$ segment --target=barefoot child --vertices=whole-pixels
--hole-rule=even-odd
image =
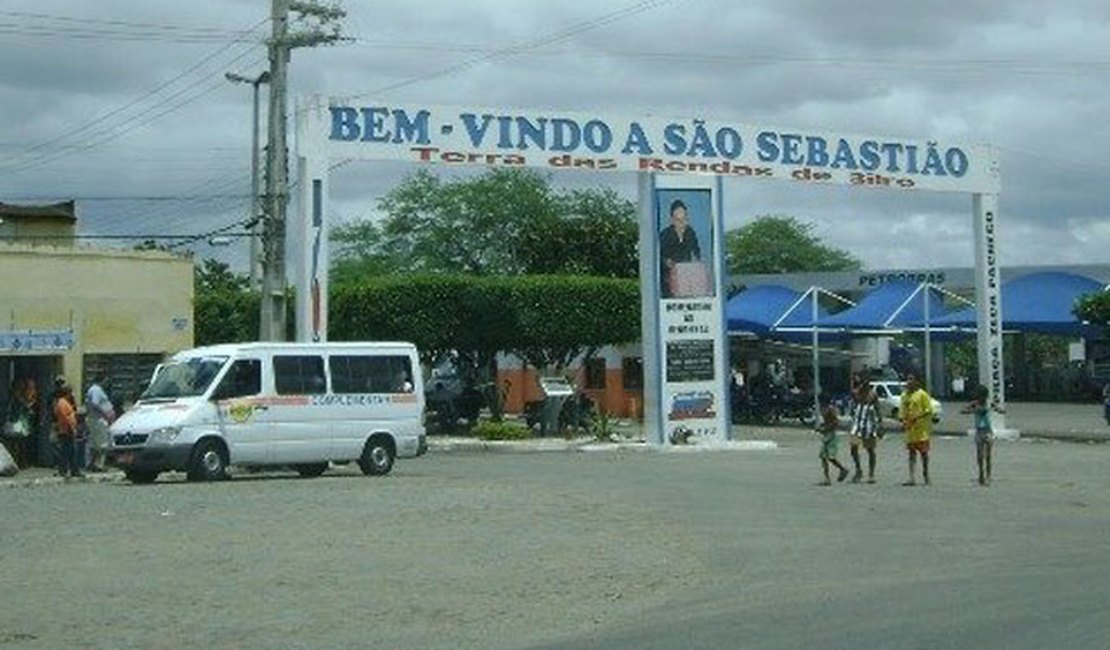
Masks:
[[[906,391],[901,398],[901,416],[904,429],[908,460],[909,479],[902,485],[911,486],[915,485],[915,468],[917,456],[921,457],[922,477],[925,485],[930,485],[929,462],[930,440],[933,413],[932,400],[915,375],[906,375]]]
[[[980,485],[985,486],[990,484],[992,463],[991,456],[993,441],[993,432],[990,414],[991,409],[1002,414],[1002,409],[990,405],[990,396],[989,389],[985,386],[977,386],[974,400],[960,412],[974,414],[976,456],[978,468],[978,481]]]
[[[839,470],[838,482],[844,481],[849,472],[837,459],[838,447],[837,435],[838,419],[838,412],[824,396],[821,403],[821,421],[818,430],[822,437],[822,446],[819,456],[821,461],[824,479],[819,485],[831,485],[829,473],[829,465],[831,464]]]
[[[859,450],[861,446],[866,450],[868,458],[868,483],[875,483],[876,448],[879,432],[880,417],[877,401],[877,396],[867,383],[860,383],[854,392],[851,407],[851,424],[850,453],[856,470],[851,481],[857,484],[863,477]]]

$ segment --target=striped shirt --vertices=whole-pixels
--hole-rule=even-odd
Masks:
[[[874,438],[878,432],[878,413],[875,403],[871,401],[865,402],[853,401],[851,411],[851,434],[863,438]]]

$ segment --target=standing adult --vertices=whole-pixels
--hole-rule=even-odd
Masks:
[[[110,445],[109,426],[116,417],[115,409],[107,393],[103,387],[105,377],[103,372],[99,372],[94,377],[93,381],[88,388],[85,395],[86,422],[89,432],[91,453],[92,457],[89,468],[91,472],[105,472],[105,458]]]
[[[32,432],[32,422],[33,414],[26,404],[24,398],[26,380],[21,378],[13,382],[9,394],[8,408],[2,430],[3,438],[3,443],[10,453],[14,462],[19,469],[27,468],[28,462],[26,446]]]
[[[77,477],[83,476],[79,463],[77,444],[78,431],[76,410],[72,391],[64,377],[59,376],[55,381],[55,387],[53,403],[54,428],[58,441],[59,450],[58,457],[58,474],[64,477],[68,476]]]
[[[932,420],[934,413],[931,396],[925,391],[916,375],[907,373],[906,380],[907,388],[901,399],[900,413],[905,433],[905,440],[908,456],[909,480],[902,485],[910,486],[915,485],[915,468],[917,456],[921,457],[922,477],[925,485],[930,485],[929,464],[930,439],[932,428]]]
[[[662,298],[681,297],[676,284],[677,273],[676,264],[701,261],[701,249],[695,232],[689,225],[688,208],[682,200],[674,200],[670,207],[670,225],[660,232],[661,285]]]

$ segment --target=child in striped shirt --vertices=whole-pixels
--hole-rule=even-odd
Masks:
[[[868,476],[867,483],[875,483],[876,451],[877,441],[880,435],[879,427],[881,420],[876,393],[865,383],[861,383],[853,393],[853,399],[851,407],[850,452],[855,468],[855,473],[852,479],[852,483],[859,483],[863,476],[861,467],[859,450],[861,446],[866,450],[868,457]]]

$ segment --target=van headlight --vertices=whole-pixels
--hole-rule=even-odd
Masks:
[[[182,428],[178,427],[166,427],[153,431],[150,436],[149,443],[154,444],[160,444],[164,445],[173,443],[181,434]]]

